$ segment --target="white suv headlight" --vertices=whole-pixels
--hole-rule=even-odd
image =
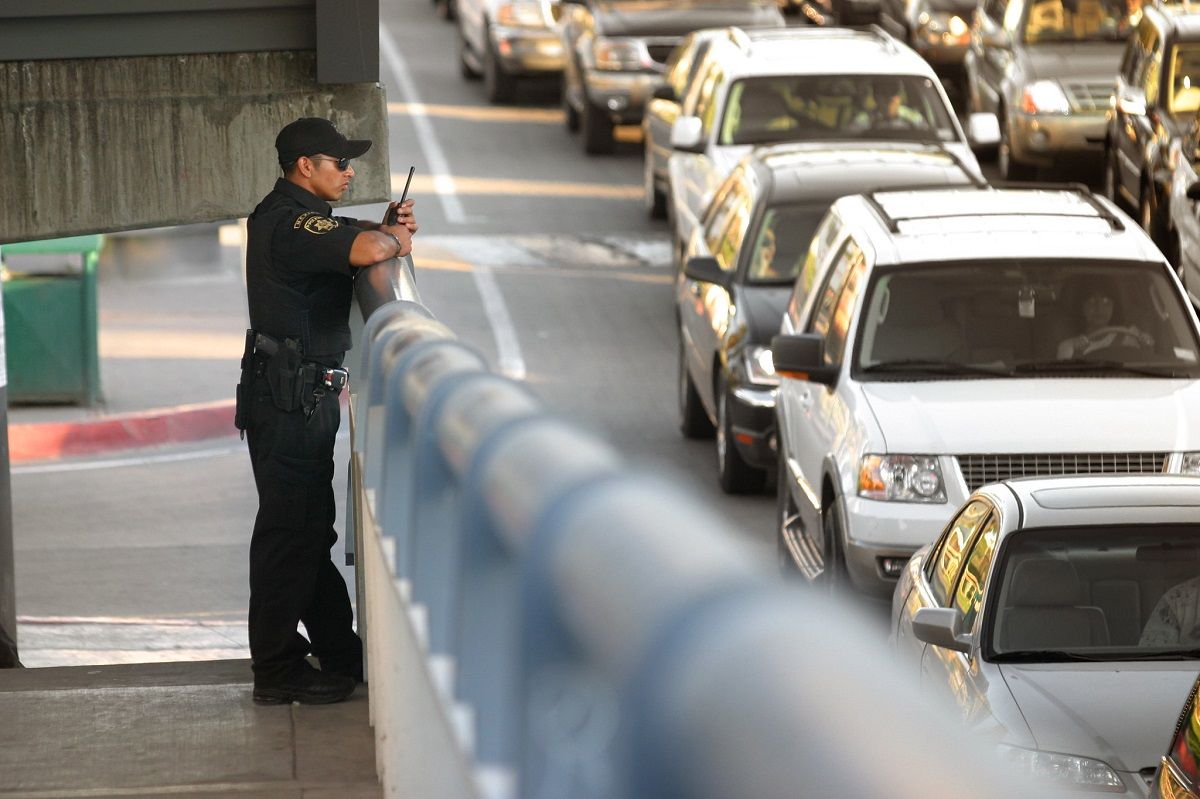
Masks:
[[[1002,753],[1009,762],[1017,766],[1027,775],[1037,781],[1051,784],[1055,786],[1094,791],[1121,792],[1125,790],[1125,786],[1119,775],[1105,763],[1089,758],[1006,746],[1002,746]]]
[[[547,22],[542,3],[535,0],[518,0],[514,2],[503,3],[496,10],[496,21],[499,25],[507,27],[547,27]]]
[[[760,385],[779,386],[779,379],[774,369],[772,352],[769,347],[757,346],[750,346],[744,350],[742,356],[749,382]]]
[[[1200,452],[1186,452],[1182,454],[1180,466],[1180,474],[1200,475]]]
[[[933,503],[945,503],[947,500],[938,457],[928,455],[885,455],[869,454],[862,457],[858,480],[858,495],[865,498],[889,501]]]
[[[595,68],[600,70],[621,71],[639,70],[649,67],[651,59],[645,43],[638,39],[598,37],[594,41],[592,47],[593,60]]]
[[[1059,84],[1053,81],[1045,80],[1040,80],[1026,86],[1023,93],[1021,104],[1021,110],[1030,114],[1046,113],[1057,114],[1068,114],[1070,110],[1069,101]]]

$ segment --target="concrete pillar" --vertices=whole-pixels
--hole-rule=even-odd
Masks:
[[[7,429],[7,382],[3,306],[0,302],[0,668],[9,668],[20,665],[17,658],[14,559],[12,535],[10,468]]]

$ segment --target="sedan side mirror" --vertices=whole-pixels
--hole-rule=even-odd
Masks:
[[[788,335],[780,334],[773,338],[771,346],[774,370],[780,376],[831,386],[835,384],[840,370],[840,365],[827,365],[824,361],[824,338],[817,334],[804,334]]]
[[[685,264],[684,273],[687,278],[694,281],[713,284],[728,289],[731,283],[731,274],[721,269],[716,259],[710,256],[695,256],[688,259]]]
[[[1187,199],[1195,201],[1200,200],[1200,180],[1189,185],[1185,193]]]
[[[968,120],[968,137],[973,149],[988,149],[996,147],[1000,142],[1001,134],[998,117],[995,113],[970,113]]]
[[[959,652],[968,653],[973,643],[972,636],[961,632],[962,614],[956,608],[925,607],[918,610],[912,621],[912,628],[914,636],[925,643]]]
[[[1147,111],[1146,104],[1146,96],[1144,90],[1139,87],[1125,86],[1120,89],[1117,98],[1117,107],[1120,112],[1132,116],[1145,116]]]
[[[674,121],[670,136],[670,143],[673,149],[688,152],[702,152],[702,121],[699,117],[691,116],[681,116]]]
[[[663,84],[655,88],[652,93],[652,98],[674,102],[678,102],[678,97],[673,87],[668,84]]]

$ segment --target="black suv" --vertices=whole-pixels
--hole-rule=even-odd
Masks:
[[[1170,231],[1170,190],[1173,167],[1172,141],[1186,134],[1200,108],[1200,16],[1184,13],[1184,7],[1146,6],[1137,29],[1127,43],[1115,91],[1115,101],[1105,145],[1105,184],[1107,196],[1136,212],[1135,217],[1174,263],[1179,261]]]
[[[672,0],[668,3],[639,0],[562,0],[561,22],[564,48],[563,100],[568,131],[582,130],[584,148],[587,153],[608,153],[614,149],[614,125],[640,123],[645,105],[656,88],[662,85],[671,53],[687,34],[700,29],[731,26],[780,26],[784,23],[774,0]]]
[[[869,190],[900,187],[970,185],[982,182],[951,152],[936,144],[836,142],[785,143],[760,148],[743,158],[716,191],[686,249],[685,267],[676,282],[676,315],[680,333],[678,385],[681,429],[686,437],[716,436],[719,483],[729,493],[759,490],[773,485],[768,476],[776,466],[774,402],[778,379],[773,369],[770,342],[779,329],[798,275],[814,281],[816,262],[810,250],[816,228],[836,198]]]

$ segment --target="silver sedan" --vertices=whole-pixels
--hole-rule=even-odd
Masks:
[[[1164,729],[1173,723],[1195,680],[1200,652],[1200,479],[1174,476],[1107,476],[1017,479],[975,491],[935,542],[917,551],[905,569],[894,594],[891,632],[902,666],[920,674],[923,684],[955,706],[971,728],[997,742],[1015,767],[1062,788],[1144,797],[1161,754]]]

